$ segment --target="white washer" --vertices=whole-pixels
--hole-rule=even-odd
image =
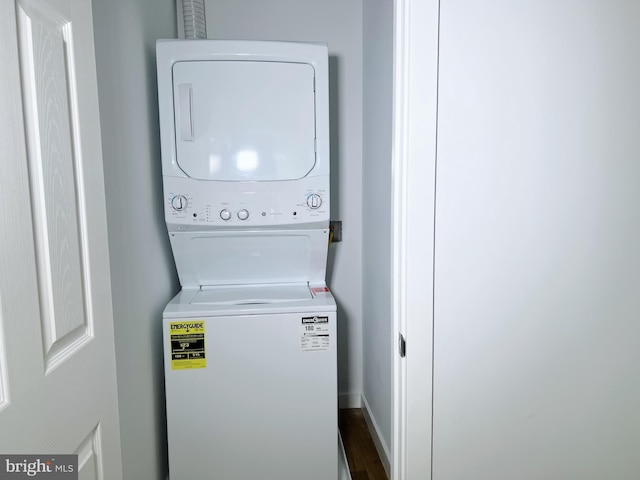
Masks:
[[[165,218],[182,291],[167,305],[163,317],[164,355],[170,480],[335,480],[338,476],[336,305],[325,284],[330,209],[329,174],[328,53],[326,45],[283,42],[159,40],[157,44],[158,80]]]
[[[200,289],[183,289],[167,306],[164,313],[164,345],[169,457],[171,480],[203,480],[213,478],[229,480],[270,479],[287,480],[332,480],[338,478],[336,344],[336,304],[325,285],[277,284]],[[182,368],[193,361],[206,363],[206,368]],[[184,333],[189,324],[192,331]]]

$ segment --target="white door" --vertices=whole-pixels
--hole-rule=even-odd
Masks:
[[[397,172],[405,177],[397,202],[399,255],[396,283],[399,288],[399,328],[407,337],[407,358],[397,362],[396,377],[405,396],[397,395],[394,478],[447,480],[468,479],[636,479],[640,470],[638,454],[640,379],[640,299],[640,218],[637,205],[640,201],[640,95],[640,56],[637,27],[640,17],[638,2],[466,1],[397,0],[399,66],[397,88]],[[437,91],[437,182],[431,127]],[[435,182],[437,192],[434,219],[431,187]],[[438,89],[430,80],[438,65]],[[437,43],[427,32],[440,32]]]
[[[640,2],[587,0],[560,2],[552,0],[500,1],[449,0],[441,2],[440,23],[434,322],[433,480],[461,480],[471,478],[573,480],[637,480],[640,464],[638,452],[640,388],[640,94]]]
[[[94,58],[91,6],[90,0],[0,0],[0,16],[0,188],[0,453],[79,454],[80,479],[122,479],[115,372],[115,361],[97,91]]]

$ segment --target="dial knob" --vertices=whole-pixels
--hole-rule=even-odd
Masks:
[[[249,216],[249,214],[248,210],[244,209],[237,211],[237,215],[240,220],[247,220]]]
[[[322,198],[320,195],[316,194],[312,194],[307,197],[307,204],[309,208],[314,209],[318,209],[322,204]]]
[[[220,215],[219,213],[221,219],[226,221],[230,219],[231,217],[231,213],[229,210],[225,209],[224,209],[220,211]]]
[[[171,207],[176,211],[183,211],[187,209],[188,203],[187,198],[183,195],[175,195],[171,200]]]

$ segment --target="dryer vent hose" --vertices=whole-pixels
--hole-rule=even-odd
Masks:
[[[206,39],[206,24],[204,0],[182,0],[183,17],[184,25],[184,34],[186,39]]]

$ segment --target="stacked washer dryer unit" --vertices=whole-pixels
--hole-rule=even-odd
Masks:
[[[328,58],[326,45],[282,42],[160,40],[157,44],[157,59],[165,217],[182,290],[164,310],[163,327],[170,480],[335,480],[338,474],[336,351],[336,305],[325,284],[329,219],[329,163]]]

